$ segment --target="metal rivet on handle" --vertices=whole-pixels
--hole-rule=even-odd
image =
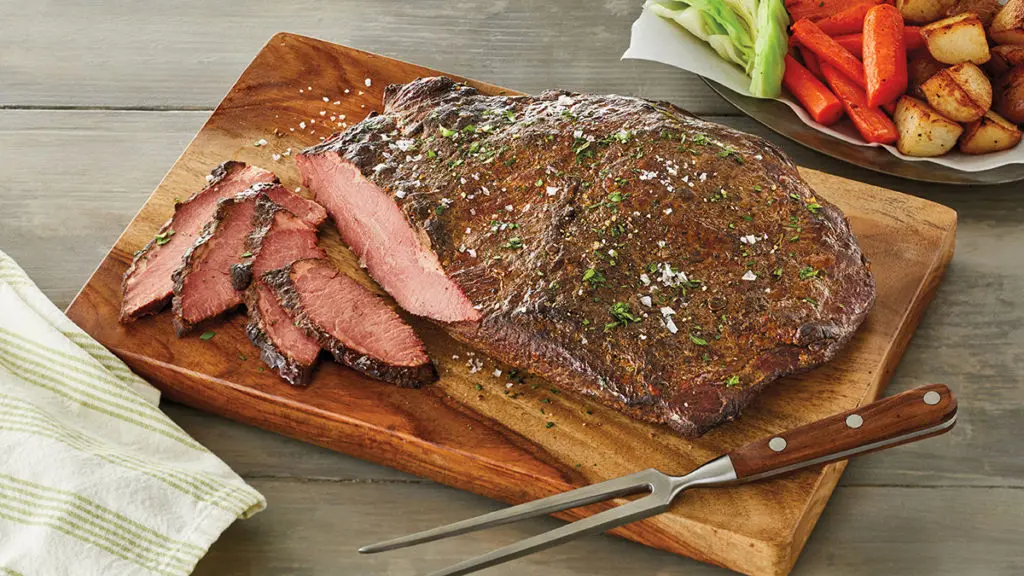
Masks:
[[[769,448],[775,452],[779,452],[783,451],[787,447],[787,443],[785,439],[781,437],[775,437],[770,440],[768,444]]]
[[[860,415],[856,414],[850,414],[846,419],[846,425],[850,428],[856,429],[861,427],[863,423],[863,419]]]
[[[929,391],[925,393],[923,398],[925,403],[929,405],[935,405],[939,403],[941,399],[941,395],[935,391]]]

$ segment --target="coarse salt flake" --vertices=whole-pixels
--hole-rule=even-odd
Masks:
[[[749,270],[748,269],[744,275],[743,274],[742,280],[747,281],[753,281],[757,279],[757,278],[756,274]]]
[[[261,138],[261,139],[255,142],[253,146],[259,147],[264,146],[268,144],[267,140]]]
[[[498,369],[495,369],[493,373],[493,376],[496,377],[500,377],[502,374],[502,370]]]
[[[304,129],[308,126],[307,125],[305,121],[301,121],[299,125],[300,129]]]
[[[557,194],[560,188],[558,187],[551,186],[547,186],[546,191],[548,196],[553,196]]]
[[[652,300],[650,296],[644,296],[640,297],[640,301],[644,306],[648,307],[652,307]]]
[[[678,329],[671,317],[665,317],[664,322],[666,327],[671,334],[676,334],[678,331]]]
[[[369,87],[372,85],[372,81],[370,78],[366,78],[364,81],[365,86]]]

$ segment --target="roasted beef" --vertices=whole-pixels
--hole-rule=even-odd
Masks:
[[[205,225],[212,217],[219,200],[231,197],[247,189],[256,183],[277,181],[274,174],[255,166],[248,166],[242,162],[229,161],[212,170],[209,185],[183,202],[176,204],[174,215],[160,229],[154,238],[144,248],[137,252],[123,279],[123,298],[120,316],[120,322],[130,322],[143,315],[156,313],[162,309],[170,299],[173,291],[172,273],[180,266],[184,253],[191,247]]]
[[[205,226],[193,246],[184,253],[181,264],[172,276],[174,283],[174,293],[172,307],[174,314],[173,323],[179,336],[188,332],[197,324],[234,308],[242,303],[241,293],[233,285],[231,273],[232,266],[241,263],[245,257],[245,241],[254,228],[257,200],[270,201],[259,187],[274,184],[261,184],[233,197],[224,199],[219,202],[212,218]],[[263,211],[263,217],[267,219],[272,216]]]
[[[174,323],[179,335],[186,333],[198,323],[234,308],[242,303],[242,291],[248,286],[248,275],[238,271],[247,269],[255,258],[255,252],[250,249],[250,236],[261,234],[270,228],[279,207],[294,206],[307,215],[316,214],[308,206],[316,203],[288,191],[278,184],[258,183],[243,193],[219,201],[217,208],[192,247],[184,253],[180,267],[173,273],[174,289],[173,308],[175,315]],[[310,222],[323,222],[319,217],[313,217]],[[304,228],[311,227],[300,222]]]
[[[341,272],[327,259],[305,259],[263,274],[260,279],[272,291],[295,324],[311,336],[339,362],[374,378],[403,386],[417,387],[436,379],[436,372],[426,353],[422,342],[414,332],[386,302]]]
[[[550,91],[535,97],[483,96],[446,78],[427,78],[385,90],[384,111],[302,153],[296,160],[304,181],[333,218],[341,234],[373,276],[405,309],[443,324],[450,334],[496,357],[646,421],[663,423],[690,437],[736,415],[764,386],[781,376],[807,370],[834,357],[864,319],[874,299],[874,282],[845,217],[836,207],[816,196],[784,153],[766,140],[701,120],[672,105],[635,98]]]
[[[253,255],[248,263],[233,267],[232,278],[242,290],[255,275],[256,280],[246,290],[244,296],[248,317],[246,332],[253,344],[260,350],[261,358],[285,380],[294,385],[306,385],[321,348],[317,341],[295,325],[269,288],[258,279],[264,272],[286,266],[298,260],[312,258],[325,258],[326,254],[317,244],[317,231],[289,211],[275,206],[273,216],[268,226],[260,226],[251,233],[245,245],[246,252]]]

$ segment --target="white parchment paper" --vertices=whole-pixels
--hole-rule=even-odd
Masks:
[[[630,45],[621,58],[649,60],[667,64],[711,79],[742,95],[753,97],[749,90],[750,79],[736,66],[721,59],[710,46],[686,31],[673,22],[661,18],[645,9],[632,26]],[[1024,144],[1005,151],[979,155],[965,155],[955,149],[944,156],[933,158],[920,158],[903,155],[894,146],[865,143],[848,120],[829,127],[816,123],[797,102],[785,95],[778,100],[788,105],[802,122],[820,131],[852,144],[863,146],[881,146],[897,157],[910,161],[930,161],[952,168],[968,172],[983,171],[1014,163],[1024,163]]]

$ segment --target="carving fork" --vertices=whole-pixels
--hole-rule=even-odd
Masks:
[[[456,576],[476,571],[558,545],[576,537],[601,532],[661,513],[668,508],[677,495],[688,488],[722,486],[763,479],[931,437],[949,431],[956,423],[957,401],[945,385],[927,385],[751,443],[710,461],[683,476],[672,476],[650,469],[421,532],[360,548],[359,553],[377,553],[437,540],[629,495],[648,492],[646,496],[440,570],[429,576]]]

